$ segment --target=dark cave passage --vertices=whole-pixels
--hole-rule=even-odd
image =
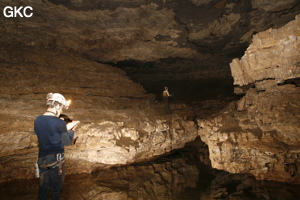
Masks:
[[[172,95],[170,100],[174,103],[188,103],[200,101],[224,99],[228,98],[233,99],[237,97],[234,93],[233,79],[230,73],[229,64],[228,64],[227,68],[221,70],[219,69],[213,70],[211,66],[207,67],[206,65],[201,66],[200,64],[190,60],[175,58],[170,58],[166,59],[163,59],[158,62],[143,62],[131,60],[117,62],[116,64],[107,63],[125,71],[130,78],[135,82],[140,83],[145,89],[149,93],[155,94],[157,102],[162,100],[162,93],[166,85],[169,89],[169,93]]]
[[[163,90],[164,86],[167,86],[171,95],[171,101],[175,103],[189,103],[195,101],[199,101],[212,100],[230,97],[234,97],[233,88],[230,81],[228,80],[187,80],[173,81],[169,81],[154,83],[150,85],[141,83],[144,87],[149,93],[155,93],[157,101],[162,99],[161,94]]]

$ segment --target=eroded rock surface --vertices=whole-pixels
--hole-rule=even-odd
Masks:
[[[280,29],[271,29],[254,35],[252,44],[248,48],[244,56],[240,59],[234,59],[230,64],[233,78],[234,76],[234,84],[241,86],[256,82],[256,86],[263,85],[267,87],[268,83],[258,83],[268,79],[274,79],[278,83],[282,83],[289,79],[300,78],[299,60],[300,44],[299,46],[300,28],[300,19],[299,15],[292,21]]]
[[[87,8],[82,1],[65,1],[61,3],[50,1],[29,1],[36,11],[32,19],[19,18],[9,19],[1,17],[0,36],[1,49],[0,60],[0,100],[1,106],[0,115],[1,181],[34,177],[34,165],[37,157],[38,145],[33,132],[33,120],[45,111],[45,97],[48,92],[59,92],[72,99],[73,103],[66,113],[72,118],[81,121],[74,144],[66,149],[68,173],[83,173],[114,165],[126,164],[147,159],[183,147],[186,142],[194,140],[199,134],[208,145],[212,167],[234,173],[251,173],[258,179],[263,179],[299,183],[299,83],[299,17],[280,29],[299,12],[299,4],[296,0],[280,1],[276,5],[269,1],[241,1],[234,3],[227,1],[189,1],[194,4],[186,4],[186,1],[152,1],[121,1],[123,6],[117,6],[116,1],[108,5],[96,4],[92,0]],[[160,59],[180,57],[187,66],[191,62],[201,63],[207,71],[194,67],[179,67],[182,72],[175,80],[223,77],[228,77],[228,60],[232,55],[241,54],[250,41],[253,33],[265,31],[254,35],[252,43],[242,58],[231,63],[231,67],[235,85],[252,85],[251,89],[245,90],[246,95],[238,102],[212,116],[196,120],[193,116],[184,118],[178,115],[163,116],[162,107],[154,100],[154,96],[147,94],[144,88],[127,77],[124,71],[96,62],[115,62],[132,59],[145,62],[156,61],[160,67]],[[7,5],[8,1],[0,1],[1,8]],[[202,102],[209,106],[213,101]],[[165,62],[162,68],[167,67],[169,63]],[[177,68],[177,62],[171,70]]]
[[[155,101],[153,95],[146,93],[142,86],[129,79],[124,72],[115,68],[73,56],[40,49],[24,49],[20,51],[6,51],[1,54],[1,66],[2,70],[0,75],[1,89],[1,129],[0,134],[1,140],[0,144],[1,150],[1,180],[34,177],[34,166],[38,150],[38,145],[33,129],[33,122],[36,117],[44,113],[46,109],[46,93],[51,92],[60,92],[68,99],[72,99],[72,104],[69,109],[64,112],[73,119],[80,120],[81,124],[76,133],[74,144],[66,148],[68,173],[88,173],[101,166],[106,166],[130,163],[146,159],[169,152],[173,149],[182,148],[186,142],[194,140],[197,135],[197,128],[194,122],[185,120],[176,115],[164,115],[163,107]]]
[[[300,165],[300,134],[300,106],[299,101],[300,93],[300,89],[295,82],[285,82],[293,78],[299,78],[299,63],[300,59],[299,52],[300,42],[299,15],[296,19],[278,30],[269,30],[260,33],[255,36],[252,43],[241,60],[234,60],[231,64],[233,76],[236,84],[241,86],[250,83],[254,85],[246,91],[246,95],[239,101],[235,104],[233,103],[218,116],[209,121],[197,121],[200,125],[199,133],[204,142],[208,144],[210,151],[210,156],[213,168],[222,169],[234,173],[252,173],[257,179],[264,180],[274,180],[295,183],[300,183],[300,173],[299,169]]]
[[[267,29],[271,27],[278,28],[294,18],[299,12],[299,4],[297,0],[279,1],[274,2],[257,0],[237,2],[224,0],[216,1],[212,0],[202,1],[180,1],[176,0],[168,1],[155,0],[109,1],[81,1],[73,0],[60,2],[55,0],[33,1],[23,0],[12,2],[8,0],[2,0],[0,4],[1,11],[5,6],[32,6],[34,15],[30,18],[5,18],[2,14],[0,20],[1,25],[0,30],[1,37],[0,42],[2,46],[26,46],[31,47],[35,46],[76,52],[81,55],[100,62],[114,62],[126,60],[153,61],[163,58],[182,58],[206,60],[206,55],[217,54],[226,56],[241,54],[250,42],[253,34]],[[220,60],[226,58],[221,55]]]
[[[152,161],[151,163],[147,162],[137,164],[133,164],[125,166],[116,166],[109,169],[102,169],[90,174],[76,174],[71,176],[67,176],[64,184],[63,197],[66,199],[72,199],[76,200],[85,199],[111,199],[126,200],[143,198],[144,199],[171,199],[173,198],[185,190],[185,188],[194,188],[197,184],[199,174],[204,172],[198,170],[196,155],[193,160],[186,161],[184,154],[189,155],[193,154],[193,152],[187,153],[176,153],[168,156],[164,156],[157,160]],[[7,187],[7,185],[3,183],[1,184],[0,193],[3,199],[16,199],[20,198],[31,199],[36,199],[38,192],[38,180],[34,179],[25,181],[30,183],[22,186],[22,180],[20,181],[16,180],[8,184],[13,184],[13,187]]]

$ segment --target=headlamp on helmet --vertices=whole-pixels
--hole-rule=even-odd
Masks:
[[[52,105],[56,102],[57,102],[63,105],[65,109],[69,109],[68,108],[71,102],[71,100],[66,101],[65,97],[62,95],[58,93],[48,93],[46,98],[47,100],[47,105]]]

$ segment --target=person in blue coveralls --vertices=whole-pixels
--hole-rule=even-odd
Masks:
[[[74,131],[77,125],[72,128],[71,130],[67,130],[66,122],[64,120],[58,119],[63,110],[69,108],[70,100],[66,101],[65,97],[58,93],[47,93],[47,104],[48,108],[44,114],[37,117],[34,122],[34,129],[39,141],[39,147],[38,160],[37,162],[39,171],[40,183],[38,198],[40,200],[48,199],[49,192],[52,191],[52,199],[55,200],[61,199],[62,187],[65,175],[64,152],[64,146],[71,144],[74,137]]]

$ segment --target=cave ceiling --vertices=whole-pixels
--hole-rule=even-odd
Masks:
[[[101,63],[117,63],[127,61],[135,61],[143,63],[169,61],[173,59],[182,59],[194,62],[207,63],[205,66],[215,71],[214,66],[229,67],[228,63],[234,58],[241,57],[251,41],[252,35],[270,28],[278,28],[290,21],[300,12],[300,4],[298,0],[179,0],[63,0],[22,0],[18,1],[4,0],[0,3],[1,11],[7,6],[32,6],[33,17],[27,18],[15,17],[5,18],[2,11],[0,23],[0,46],[2,50],[18,48],[44,48],[73,53]]]

